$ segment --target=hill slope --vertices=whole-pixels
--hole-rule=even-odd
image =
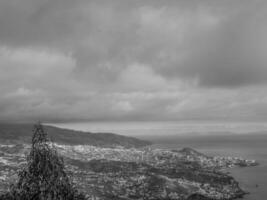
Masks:
[[[132,137],[128,137],[111,133],[97,133],[85,132],[59,128],[51,126],[44,126],[46,131],[48,132],[48,136],[52,138],[52,140],[58,143],[64,144],[75,145],[81,144],[82,145],[86,144],[87,145],[106,147],[122,146],[128,148],[135,147],[142,147],[151,144],[150,142],[142,140],[137,139]],[[22,142],[29,143],[32,136],[32,124],[0,124],[0,142],[12,142],[16,141],[20,143]]]

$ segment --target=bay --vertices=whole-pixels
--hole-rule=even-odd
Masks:
[[[54,124],[50,124],[58,127],[84,131],[97,132],[112,132],[128,136],[132,136],[144,139],[151,140],[156,148],[166,148],[177,149],[185,147],[191,147],[199,151],[208,155],[234,156],[241,157],[248,159],[255,159],[261,164],[255,167],[237,168],[229,169],[230,174],[239,182],[241,187],[251,193],[243,198],[246,200],[261,200],[266,199],[267,193],[266,187],[267,183],[267,123],[259,122],[190,122],[89,122],[87,123],[76,123]]]

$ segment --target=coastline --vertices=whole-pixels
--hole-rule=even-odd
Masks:
[[[152,149],[148,147],[127,149],[122,147],[112,148],[83,145],[66,145],[54,144],[60,154],[66,159],[67,165],[67,169],[74,175],[74,179],[78,186],[86,193],[91,193],[85,185],[93,185],[93,190],[101,191],[102,197],[106,197],[112,194],[124,194],[120,197],[134,194],[143,196],[137,192],[142,189],[143,185],[149,184],[149,190],[152,196],[155,197],[160,195],[161,199],[168,199],[169,196],[172,199],[205,199],[224,199],[233,200],[244,196],[247,193],[239,187],[239,183],[231,176],[219,170],[222,168],[237,165],[244,160],[237,160],[229,157],[225,158],[216,158],[206,155],[191,148],[175,149]],[[11,159],[19,162],[17,166],[24,163],[24,160],[11,158],[9,152],[14,152],[11,150],[18,150],[16,145],[3,145],[2,149],[7,162]],[[107,181],[109,181],[110,192],[103,190],[107,185]],[[251,163],[246,161],[248,165]],[[157,190],[153,189],[156,186]]]
[[[243,199],[246,200],[261,200],[266,198],[265,183],[263,179],[267,178],[264,172],[266,171],[266,164],[261,164],[260,162],[260,165],[253,167],[243,168],[241,167],[237,168],[227,169],[227,172],[229,172],[229,175],[233,176],[239,183],[239,185],[244,191],[248,193],[249,194],[244,195]]]

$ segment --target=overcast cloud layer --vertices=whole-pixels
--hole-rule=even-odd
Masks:
[[[183,1],[153,0],[94,0],[0,0],[0,121],[24,121],[41,120],[47,122],[57,122],[99,120],[241,120],[264,121],[267,117],[267,2],[254,0],[222,0],[199,1],[187,0]]]

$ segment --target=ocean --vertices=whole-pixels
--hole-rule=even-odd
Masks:
[[[89,123],[72,123],[50,124],[63,128],[68,128],[78,130],[96,132],[110,132],[149,140],[154,143],[153,147],[164,148],[171,148],[173,149],[187,147],[191,147],[208,155],[235,156],[240,156],[244,158],[257,160],[260,164],[259,166],[251,167],[229,169],[230,174],[239,182],[241,187],[251,193],[245,196],[244,200],[264,200],[267,196],[267,123],[256,123],[248,122],[244,123],[224,122],[143,122],[91,122]]]

